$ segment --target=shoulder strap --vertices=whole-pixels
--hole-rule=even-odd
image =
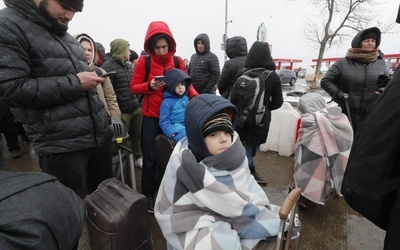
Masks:
[[[145,55],[145,75],[144,82],[147,82],[148,80],[150,70],[151,58],[149,55]]]
[[[260,90],[255,98],[256,98],[255,103],[251,111],[252,112],[254,116],[255,115],[263,105],[265,93],[265,82],[266,80],[272,72],[271,70],[264,70],[259,76],[260,84],[259,88]]]
[[[147,82],[148,80],[150,69],[151,61],[151,57],[149,55],[145,55],[145,75],[144,82]],[[179,59],[177,56],[173,56],[173,57],[175,68],[180,68]]]
[[[180,67],[179,62],[179,58],[178,57],[174,55],[173,57],[175,68],[179,69]]]
[[[273,71],[271,70],[265,70],[265,72],[264,70],[262,74],[266,77],[265,78],[264,80],[266,80],[270,75]]]
[[[147,82],[148,80],[150,70],[151,58],[149,55],[145,55],[145,75],[144,82]],[[173,57],[175,68],[179,69],[180,67],[179,60],[178,56],[173,56]]]

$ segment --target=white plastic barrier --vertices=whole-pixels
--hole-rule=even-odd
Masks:
[[[271,112],[271,122],[269,131],[266,143],[260,145],[260,150],[264,152],[269,151],[269,150],[278,152],[279,155],[284,156],[290,156],[294,154],[295,146],[295,141],[297,133],[297,129],[298,119],[300,119],[300,114],[288,102],[284,102],[282,106],[278,109]]]

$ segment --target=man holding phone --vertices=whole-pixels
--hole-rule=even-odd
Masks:
[[[9,107],[15,116],[22,124],[39,158],[39,166],[45,172],[57,177],[60,182],[71,189],[82,198],[95,190],[100,182],[112,176],[111,166],[112,162],[111,154],[112,134],[107,113],[95,90],[96,86],[102,83],[104,79],[91,72],[86,60],[84,52],[80,44],[67,32],[69,23],[77,12],[83,11],[83,0],[21,0],[15,1],[5,0],[6,7],[0,11],[0,55],[10,60],[0,60],[0,105]]]

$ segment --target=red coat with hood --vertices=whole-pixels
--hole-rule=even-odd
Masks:
[[[130,89],[134,94],[143,95],[142,110],[143,115],[147,117],[159,118],[159,112],[164,90],[164,85],[157,90],[153,90],[150,86],[150,81],[156,76],[161,75],[165,75],[166,71],[175,67],[173,56],[176,51],[176,42],[167,24],[162,21],[154,21],[150,23],[145,36],[144,49],[151,57],[151,63],[149,75],[147,80],[145,83],[145,56],[140,56],[135,67],[133,75],[130,84]],[[163,34],[169,38],[169,49],[168,53],[162,56],[156,55],[154,49],[154,42],[153,36]],[[190,98],[199,94],[195,90],[192,85],[188,92]],[[180,68],[186,72],[182,57],[178,57]]]

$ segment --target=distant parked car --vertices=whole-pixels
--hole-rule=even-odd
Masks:
[[[290,70],[276,70],[277,74],[280,76],[281,84],[289,83],[292,87],[295,84],[296,80],[296,76],[295,72],[294,72]]]
[[[301,69],[298,73],[298,77],[303,78],[305,77],[307,73],[307,69]]]

